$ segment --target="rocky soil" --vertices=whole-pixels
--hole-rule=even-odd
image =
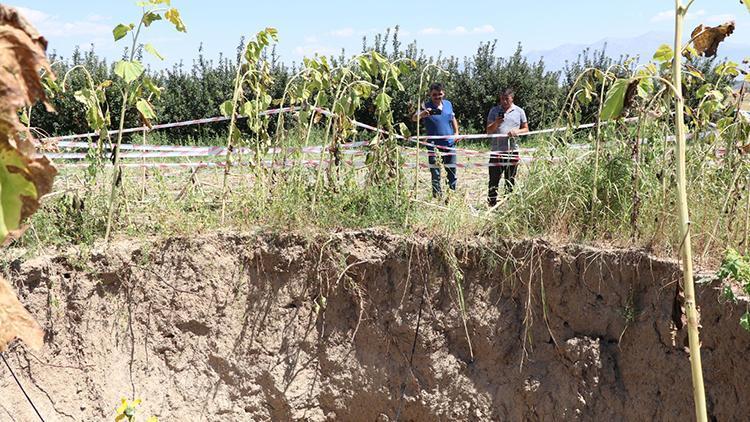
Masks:
[[[111,421],[121,397],[141,397],[140,420],[155,414],[162,421],[311,421],[594,420],[598,421],[693,420],[693,406],[686,332],[681,315],[678,265],[637,252],[551,245],[539,240],[508,242],[483,240],[457,245],[436,239],[398,237],[377,229],[313,237],[265,232],[117,243],[109,248],[81,249],[11,264],[10,277],[23,301],[47,331],[45,349],[32,353],[17,342],[5,355],[47,421]],[[718,421],[746,421],[750,411],[750,359],[750,335],[737,324],[745,305],[721,304],[715,283],[698,286],[702,327],[703,361],[711,416]],[[0,364],[0,421],[38,421],[5,367]]]

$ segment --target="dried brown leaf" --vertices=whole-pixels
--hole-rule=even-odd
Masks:
[[[18,338],[34,349],[38,349],[43,346],[44,336],[44,331],[34,319],[31,314],[27,311],[16,297],[11,287],[6,280],[0,277],[0,352],[5,350],[7,344]]]
[[[17,112],[21,107],[30,106],[38,99],[43,100],[48,108],[52,107],[47,103],[39,72],[43,68],[50,77],[54,77],[46,59],[45,51],[47,43],[15,9],[0,4],[0,71],[0,131],[0,144],[7,143],[27,155],[31,155],[34,151],[31,136],[23,125],[19,121]]]
[[[695,48],[699,55],[710,57],[716,57],[718,46],[724,39],[732,34],[735,28],[735,21],[731,21],[715,27],[707,27],[701,24],[693,30],[691,37]]]
[[[639,79],[633,79],[628,85],[625,95],[624,100],[624,108],[630,108],[633,104],[637,91],[638,86],[640,81]]]
[[[0,198],[0,242],[16,237],[23,231],[22,221],[35,212],[39,205],[39,198],[50,191],[56,171],[47,158],[33,158],[35,151],[32,134],[18,119],[19,108],[32,106],[37,100],[41,100],[51,109],[46,99],[39,71],[45,70],[48,78],[54,78],[45,54],[47,43],[15,9],[0,4],[0,190],[3,194]],[[33,348],[40,348],[43,344],[43,331],[15,296],[11,287],[6,281],[0,278],[0,352],[17,337]]]

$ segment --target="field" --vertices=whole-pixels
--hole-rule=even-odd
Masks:
[[[676,0],[674,45],[662,44],[650,58],[622,57],[618,60],[585,50],[560,73],[526,60],[519,45],[511,57],[496,57],[495,42],[482,42],[472,58],[429,57],[413,43],[402,49],[397,29],[363,42],[362,53],[339,57],[315,55],[288,67],[275,56],[280,31],[269,27],[242,41],[235,56],[207,62],[201,52],[188,73],[181,64],[160,72],[143,65],[144,53],[164,59],[148,39],[157,20],[181,34],[188,28],[169,0],[139,2],[141,19],[112,28],[114,42],[130,42],[122,57],[111,64],[91,51],[67,59],[47,54],[47,41],[13,8],[0,5],[0,236],[6,247],[0,255],[0,356],[10,377],[0,376],[0,420],[200,420],[411,420],[683,420],[739,420],[748,414],[747,360],[741,356],[750,346],[750,128],[740,111],[750,102],[732,87],[750,72],[750,64],[716,60],[717,48],[735,29],[735,21],[694,30],[689,39],[681,40],[690,5]],[[521,159],[515,189],[500,194],[497,206],[487,206],[489,140],[519,137]],[[458,186],[451,192],[440,161],[442,194],[433,194],[428,160],[435,137],[425,138],[425,126],[441,123],[461,132],[456,145]],[[530,114],[531,132],[523,125],[485,135],[485,112],[498,101],[506,111],[515,100]],[[446,90],[461,112],[450,116],[442,99]]]
[[[319,173],[317,163],[328,154],[302,154],[287,159],[313,162],[312,166],[254,170],[243,164],[230,170],[226,220],[221,223],[222,168],[126,168],[123,177],[123,198],[114,232],[120,237],[206,233],[218,228],[246,229],[263,226],[281,229],[322,231],[383,226],[401,233],[422,233],[466,240],[479,235],[516,238],[540,236],[561,241],[640,248],[669,257],[679,247],[679,236],[675,235],[674,177],[667,169],[673,159],[659,122],[648,124],[625,123],[604,129],[596,207],[592,209],[594,146],[570,148],[565,145],[586,141],[590,128],[569,135],[523,137],[521,145],[537,148],[523,156],[535,160],[521,164],[517,188],[494,210],[487,209],[487,167],[458,168],[458,190],[440,199],[432,199],[429,170],[415,167],[416,149],[401,147],[404,166],[398,181],[373,187],[371,170],[365,165],[365,150],[343,158],[360,164],[343,163],[330,174],[326,165]],[[692,217],[692,229],[700,264],[717,264],[728,244],[743,249],[746,241],[743,228],[748,214],[746,180],[727,168],[728,160],[716,158],[725,141],[709,136],[694,142],[690,149],[691,198],[720,205],[696,209]],[[44,199],[43,210],[31,220],[30,229],[19,245],[34,250],[41,246],[92,243],[102,238],[111,168],[86,161],[96,174],[93,178],[89,169],[62,167],[55,191]],[[487,143],[468,140],[459,142],[459,147],[481,152],[480,156],[459,156],[460,164],[486,163]],[[637,163],[632,160],[632,140],[638,130],[645,135]],[[314,197],[315,185],[321,171],[331,184],[320,189],[319,198]],[[187,159],[161,159],[160,163],[185,163]],[[300,145],[292,133],[286,145]],[[425,149],[420,150],[420,164],[426,165]],[[320,143],[320,136],[315,134],[308,144]],[[163,143],[169,139],[157,136],[152,142]],[[745,166],[742,156],[732,165]],[[206,162],[223,162],[210,157]]]

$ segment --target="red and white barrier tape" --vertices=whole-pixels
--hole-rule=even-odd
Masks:
[[[162,129],[188,126],[226,121],[230,120],[230,117],[220,116],[216,117],[198,119],[162,124],[152,125],[151,127],[145,126],[123,129],[122,133],[145,132]],[[89,138],[100,136],[98,132],[44,138],[40,139],[41,142],[57,142],[67,140]],[[283,107],[262,112],[259,115],[272,115],[284,112],[291,112],[299,109],[295,107]],[[118,134],[119,130],[111,130],[107,132],[110,135]],[[243,119],[243,116],[238,117]]]
[[[477,162],[446,164],[410,163],[404,163],[402,167],[409,168],[454,168],[468,168],[499,167],[526,164],[534,162],[557,162],[562,161],[561,157],[550,158],[546,157],[542,158],[525,156],[509,156],[502,162]],[[223,162],[183,162],[177,163],[131,162],[121,163],[120,165],[125,168],[223,168],[227,165]],[[291,168],[300,165],[304,167],[316,167],[322,164],[329,165],[335,161],[328,159],[322,160],[304,160],[275,163],[271,160],[264,160],[262,163],[264,167],[273,168]],[[355,168],[362,168],[366,167],[365,161],[357,161],[347,160],[339,163],[349,165]],[[66,168],[86,168],[89,164],[84,163],[59,163],[60,166]],[[234,163],[233,167],[245,167],[251,164],[243,161],[243,163]],[[113,166],[110,162],[106,162],[107,167]]]
[[[507,138],[507,135],[494,134],[490,135],[484,134],[459,135],[455,136],[414,136],[407,138],[395,133],[395,138],[416,143],[424,146],[433,147],[446,151],[457,151],[467,154],[484,154],[480,151],[437,145],[422,140],[430,140],[453,139],[457,141],[465,139],[478,139]],[[217,117],[154,125],[150,128],[145,126],[124,129],[123,133],[139,132],[225,121],[229,120],[229,117]],[[97,137],[99,133],[87,133],[83,134],[43,138],[39,141],[46,142],[57,142],[57,146],[61,148],[91,148],[91,144],[84,142],[74,142],[68,140]],[[152,145],[122,144],[119,149],[124,150],[183,152],[200,150],[205,147]],[[527,136],[566,130],[593,127],[595,124],[587,124],[572,128],[554,128],[528,132],[518,136]],[[262,112],[261,115],[273,115],[285,112],[292,112],[303,109],[298,107],[283,107]],[[355,126],[387,135],[389,132],[376,127],[352,120]],[[364,141],[341,145],[344,148],[369,145],[368,141]],[[314,108],[315,111],[330,117],[337,116],[330,111],[322,108]],[[315,153],[321,151],[314,148],[323,148],[322,146],[310,147],[306,152]],[[110,130],[108,134],[117,134],[118,130]],[[104,146],[109,150],[113,146]],[[632,118],[625,121],[636,119]]]
[[[194,157],[206,157],[226,154],[227,149],[223,147],[210,147],[124,144],[119,147],[124,150],[144,152],[133,154],[120,154],[121,159],[131,159]],[[494,135],[481,134],[450,136],[413,136],[408,138],[395,134],[395,138],[442,151],[440,155],[463,155],[469,157],[489,157],[512,158],[514,152],[530,153],[535,152],[536,148],[525,148],[512,151],[482,151],[438,145],[423,140],[455,139],[457,141],[464,139],[508,138],[508,135],[492,134]],[[124,133],[128,133],[202,124],[229,120],[228,116],[210,118],[155,125],[150,128],[144,126],[135,128],[124,129]],[[96,136],[97,132],[85,134],[46,138],[42,141],[52,142],[58,141],[57,146],[64,148],[91,148],[92,144],[85,142],[76,142],[67,140]],[[321,146],[298,148],[269,148],[267,154],[279,154],[283,152],[294,153],[320,154],[328,148]],[[369,141],[360,141],[340,145],[343,155],[363,155],[365,151],[349,149],[369,145]],[[586,124],[571,128],[554,128],[528,132],[518,135],[527,136],[566,130],[592,127],[596,124]],[[48,157],[54,159],[85,159],[86,153],[48,153]],[[284,112],[292,112],[303,108],[291,107],[284,107],[263,112],[260,115],[272,115]],[[390,135],[385,130],[353,120],[354,125],[364,129]],[[251,154],[255,152],[250,148],[237,148],[232,151],[241,154]],[[315,111],[330,117],[336,117],[331,111],[316,107]],[[588,149],[590,145],[580,144],[570,144],[571,148]],[[435,156],[435,152],[429,151],[427,156]],[[625,121],[631,121],[638,118],[630,118]],[[108,134],[117,134],[114,130]],[[480,166],[484,163],[474,163]]]

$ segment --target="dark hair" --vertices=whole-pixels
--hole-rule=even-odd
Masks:
[[[512,88],[508,87],[501,91],[500,96],[506,96],[510,97],[514,96],[514,91]]]
[[[430,87],[429,91],[444,91],[444,87],[442,83],[434,83],[430,85]]]

